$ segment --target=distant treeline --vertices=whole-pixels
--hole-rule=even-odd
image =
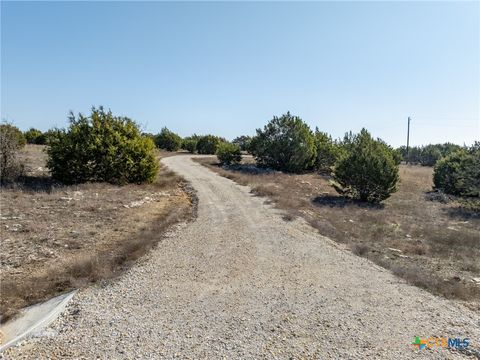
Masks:
[[[454,152],[460,150],[462,147],[458,145],[450,143],[445,143],[443,144],[432,144],[424,146],[419,146],[409,147],[408,154],[406,146],[403,146],[398,149],[402,157],[402,160],[408,163],[415,164],[419,164],[425,166],[434,166],[438,160],[449,155]]]
[[[142,135],[152,138],[158,148],[169,151],[176,151],[183,149],[193,153],[197,152],[201,154],[215,154],[219,144],[229,142],[224,138],[212,135],[193,135],[183,138],[165,127],[158,134],[144,133]],[[402,161],[412,164],[417,164],[425,166],[434,166],[438,160],[463,148],[459,145],[447,142],[442,144],[431,144],[423,146],[415,146],[409,147],[408,152],[406,146],[402,146],[396,149],[397,155]],[[43,132],[33,127],[22,133],[19,129],[17,132],[21,143],[44,145],[48,144],[50,138],[55,135],[57,130],[53,129]],[[232,144],[239,146],[241,151],[250,152],[251,141],[253,137],[244,135],[238,137],[231,141]],[[339,144],[345,139],[332,140],[331,136],[317,129],[316,133],[318,137],[324,137],[323,142]],[[326,161],[328,164],[332,161]]]
[[[314,132],[300,117],[287,113],[279,117],[274,117],[261,129],[257,129],[254,136],[239,136],[230,142],[220,136],[196,134],[183,138],[165,127],[157,134],[141,133],[137,123],[129,118],[115,116],[101,107],[93,109],[89,116],[69,114],[70,127],[66,129],[53,129],[43,133],[39,129],[31,128],[24,133],[11,124],[0,125],[2,145],[1,152],[2,184],[20,176],[22,168],[16,159],[16,152],[26,143],[47,145],[48,160],[47,165],[55,179],[65,183],[76,183],[88,181],[105,181],[114,183],[141,182],[150,182],[155,179],[158,165],[153,151],[155,147],[168,151],[176,151],[183,149],[191,153],[216,154],[221,164],[228,165],[239,163],[244,152],[252,154],[258,166],[286,172],[297,173],[314,171],[331,176],[333,186],[342,195],[369,202],[381,202],[397,189],[399,163],[403,162],[434,167],[434,188],[453,195],[478,197],[480,193],[480,142],[469,147],[449,143],[412,147],[407,150],[405,146],[395,149],[379,138],[375,138],[364,128],[358,135],[348,131],[342,139],[335,139],[316,128]]]

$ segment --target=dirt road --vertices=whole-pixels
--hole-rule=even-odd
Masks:
[[[175,230],[143,261],[113,283],[82,290],[68,308],[67,314],[57,321],[47,335],[9,352],[8,357],[38,357],[163,358],[285,358],[357,359],[366,357],[388,359],[433,358],[464,358],[465,354],[442,349],[425,349],[418,352],[411,344],[415,337],[468,337],[473,348],[480,348],[480,315],[456,304],[409,285],[368,261],[339,248],[301,221],[285,222],[280,213],[249,193],[249,189],[217,175],[191,160],[189,156],[176,156],[163,159],[166,165],[189,180],[199,195],[198,219]]]

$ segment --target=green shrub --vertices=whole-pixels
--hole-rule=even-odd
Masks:
[[[401,152],[400,153],[399,149],[395,149],[391,148],[392,149],[392,153],[394,160],[395,164],[400,165],[403,159]]]
[[[195,152],[197,149],[197,140],[191,138],[187,138],[182,141],[182,149],[189,151],[191,153],[195,153]]]
[[[315,134],[315,138],[316,154],[315,167],[318,171],[323,172],[330,172],[335,163],[341,156],[343,152],[339,144],[338,144],[332,140],[331,136],[324,132],[320,132],[317,127]]]
[[[81,114],[77,118],[71,113],[69,119],[71,124],[67,130],[56,130],[51,132],[47,153],[48,155],[47,165],[51,172],[54,179],[70,184],[91,181],[104,181],[117,184],[149,182],[154,181],[158,168],[154,144],[150,138],[142,136],[136,123],[129,118],[112,116],[111,110],[107,112],[101,107],[92,109],[91,115],[87,117]]]
[[[236,138],[231,143],[239,146],[241,151],[246,151],[248,152],[250,148],[250,145],[252,138],[251,136],[247,136],[243,135]]]
[[[141,136],[149,138],[155,143],[156,134],[155,136],[154,134],[147,132],[142,132]]]
[[[166,150],[171,152],[179,150],[182,143],[182,140],[180,136],[164,127],[161,131],[155,138],[155,143],[158,148]]]
[[[445,143],[443,144],[432,144],[424,146],[418,147],[419,146],[410,147],[407,155],[406,147],[404,146],[400,147],[398,150],[400,153],[403,160],[409,163],[418,164],[425,166],[434,166],[437,161],[441,158],[446,156],[462,148],[458,145],[450,143]]]
[[[224,142],[219,144],[216,153],[218,159],[222,165],[238,164],[242,159],[240,147],[235,144]]]
[[[56,129],[50,129],[47,131],[43,133],[44,141],[45,145],[49,145],[50,141],[58,136],[58,134],[62,131],[59,129],[54,128]]]
[[[25,137],[21,130],[19,129],[15,126],[10,123],[6,122],[3,122],[0,126],[0,131],[5,132],[3,133],[8,134],[9,140],[11,137],[13,142],[14,141],[17,145],[19,149],[24,147],[25,146],[27,142]]]
[[[420,156],[420,161],[421,165],[426,166],[434,166],[438,160],[442,157],[442,153],[439,148],[434,145],[427,145],[421,149]]]
[[[19,129],[12,125],[7,123],[5,123],[0,125],[0,183],[3,184],[13,182],[19,178],[23,173],[24,168],[18,159],[17,155],[19,150],[25,145],[23,135]]]
[[[34,128],[30,128],[29,130],[24,133],[25,138],[27,143],[30,144],[44,145],[46,141],[46,138],[44,134],[39,130]]]
[[[252,139],[250,149],[256,160],[258,165],[262,167],[267,167],[288,172],[300,172],[312,168],[316,157],[315,138],[310,128],[298,116],[292,116],[289,112],[279,117],[275,117],[265,126],[263,130],[257,128],[257,135]]]
[[[205,135],[207,136],[202,136],[198,139],[197,146],[197,150],[199,154],[215,154],[219,145],[221,141],[218,137],[211,135]]]
[[[333,175],[334,182],[332,184],[337,191],[342,194],[363,201],[367,201],[373,203],[378,203],[388,198],[390,194],[396,191],[396,185],[399,178],[397,165],[394,158],[393,150],[380,140],[374,140],[367,130],[363,129],[360,133],[351,137],[347,147],[347,154],[338,161],[335,167]]]
[[[461,196],[480,197],[480,143],[477,143],[469,149],[460,149],[441,159],[436,164],[434,170],[434,184],[436,189],[439,189],[449,194]]]

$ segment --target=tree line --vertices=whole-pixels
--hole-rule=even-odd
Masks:
[[[443,144],[431,144],[424,146],[418,146],[410,147],[407,152],[406,146],[401,146],[398,150],[402,157],[402,160],[407,163],[414,164],[419,164],[425,166],[434,166],[440,159],[449,155],[454,152],[459,151],[462,147],[458,145],[450,143],[445,143]]]
[[[478,142],[468,148],[449,143],[410,148],[408,152],[405,147],[394,149],[381,139],[375,138],[364,128],[357,134],[348,131],[342,139],[335,139],[316,128],[314,132],[302,119],[289,113],[271,119],[263,128],[257,129],[255,136],[239,136],[230,142],[221,137],[213,135],[192,135],[184,138],[164,127],[158,134],[142,133],[137,123],[129,118],[116,116],[102,107],[94,108],[89,115],[71,113],[67,129],[53,129],[43,133],[33,127],[24,133],[11,124],[0,124],[1,146],[1,182],[5,183],[20,176],[22,170],[15,158],[17,151],[26,143],[47,145],[46,151],[48,156],[47,165],[54,179],[64,183],[78,183],[90,181],[103,181],[120,184],[150,182],[155,179],[158,167],[155,148],[171,151],[185,150],[191,153],[216,154],[221,164],[230,165],[240,163],[243,151],[252,154],[258,166],[291,173],[314,171],[331,176],[332,186],[343,196],[374,203],[384,201],[397,189],[399,165],[402,161],[434,167],[434,180],[435,188],[454,195],[478,197],[480,192],[480,148]]]

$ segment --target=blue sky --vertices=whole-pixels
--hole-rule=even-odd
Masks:
[[[289,111],[302,117],[306,122],[338,137],[348,130],[357,131],[364,127],[396,147],[405,143],[407,116],[412,116],[411,143],[415,145],[449,141],[461,144],[480,139],[480,2],[405,2],[401,3],[381,2],[262,2],[192,2],[188,3],[136,2],[1,2],[1,117],[24,129],[32,126],[45,130],[53,126],[66,127],[68,110],[87,113],[92,105],[103,105],[117,114],[132,117],[147,131],[158,132],[164,125],[182,135],[212,133],[229,138],[244,134],[252,134],[274,116]]]

